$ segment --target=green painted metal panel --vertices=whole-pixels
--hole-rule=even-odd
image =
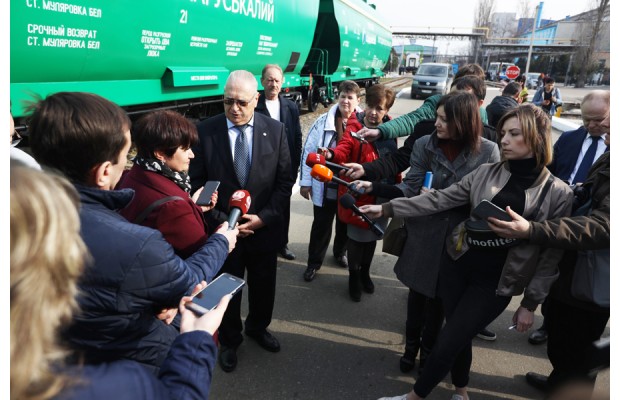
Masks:
[[[284,0],[73,0],[69,2],[37,0],[11,0],[10,79],[14,116],[22,116],[22,102],[31,99],[31,94],[45,95],[62,90],[78,90],[98,93],[123,106],[134,105],[223,94],[223,72],[246,68],[258,76],[266,63],[278,63],[286,72],[286,85],[299,85],[299,73],[310,49],[318,15],[319,0],[290,1]],[[216,78],[205,78],[200,85],[199,76]]]
[[[362,0],[333,0],[333,11],[339,27],[340,37],[340,56],[337,69],[332,76],[332,81],[336,82],[348,79],[359,79],[383,76],[382,69],[388,61],[392,43],[391,29],[381,20],[375,10]]]

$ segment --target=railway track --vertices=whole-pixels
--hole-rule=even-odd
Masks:
[[[328,111],[328,109],[336,102],[326,107],[319,105],[315,111],[311,112],[307,110],[302,110],[300,117],[300,121],[304,140],[311,126],[318,117]],[[398,77],[390,78],[382,78],[380,82],[381,83],[397,91],[403,87],[410,86],[412,77]],[[361,98],[360,106],[363,107],[365,99],[365,89],[362,87],[360,99]]]

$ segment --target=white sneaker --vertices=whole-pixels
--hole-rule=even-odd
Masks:
[[[377,400],[406,400],[407,398],[407,394],[405,394],[403,395],[391,397],[383,397]]]
[[[462,396],[458,394],[453,394],[451,398],[451,400],[463,400],[466,399]]]

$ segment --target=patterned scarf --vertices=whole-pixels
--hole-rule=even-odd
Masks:
[[[135,158],[134,163],[146,170],[159,174],[173,181],[178,186],[186,192],[190,193],[191,187],[189,175],[185,172],[178,172],[173,170],[160,160],[149,158],[138,157]]]

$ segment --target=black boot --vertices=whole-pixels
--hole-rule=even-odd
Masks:
[[[426,348],[425,346],[421,346],[420,351],[420,358],[418,371],[418,375],[421,375],[422,373],[427,359],[430,354],[430,349]]]
[[[399,365],[401,372],[405,373],[409,372],[414,369],[415,365],[415,361],[417,354],[417,350],[416,348],[414,353],[414,351],[406,350],[405,351],[402,357],[400,358]]]
[[[361,302],[361,290],[360,269],[349,269],[349,293],[352,300],[356,302]]]
[[[420,349],[421,343],[421,339],[419,335],[416,335],[412,338],[406,337],[405,351],[403,355],[400,359],[400,368],[401,372],[405,373],[409,372],[414,369],[415,364],[415,360],[417,356]]]
[[[366,265],[362,265],[360,271],[360,275],[362,287],[364,291],[365,292],[370,294],[374,293],[375,287],[370,277],[370,265],[364,266]]]

